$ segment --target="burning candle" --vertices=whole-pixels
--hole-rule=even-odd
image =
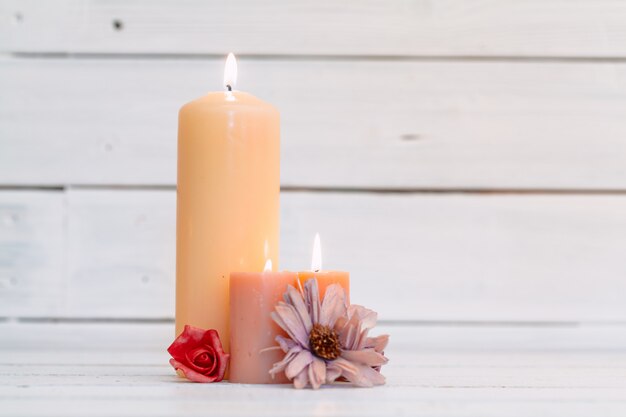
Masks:
[[[235,57],[231,53],[227,60],[224,77],[224,91],[209,93],[183,106],[179,114],[178,151],[176,295],[176,335],[181,333],[185,324],[206,329],[217,329],[227,352],[229,337],[228,327],[229,313],[229,277],[231,272],[239,270],[261,271],[267,258],[278,265],[279,237],[279,113],[274,107],[247,93],[234,90],[237,72]]]
[[[320,236],[316,234],[314,241],[311,266],[311,270],[298,272],[298,278],[303,286],[306,280],[313,278],[317,278],[320,296],[323,297],[326,289],[331,284],[337,283],[346,291],[346,299],[349,303],[349,292],[350,286],[349,273],[342,271],[326,271],[322,270],[322,260]]]
[[[286,336],[283,330],[271,319],[270,314],[287,289],[288,284],[297,287],[297,275],[293,272],[272,272],[272,264],[269,259],[263,272],[259,273],[247,272],[238,272],[230,274],[230,365],[229,382],[262,384],[269,383],[288,383],[284,374],[278,375],[274,378],[270,377],[269,371],[273,364],[282,360],[284,353],[276,348],[275,336],[280,335]]]

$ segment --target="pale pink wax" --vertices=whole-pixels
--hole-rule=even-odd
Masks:
[[[281,349],[263,350],[269,348],[274,348],[278,346],[275,340],[276,335],[286,336],[280,327],[274,323],[270,316],[276,305],[283,297],[288,285],[292,285],[297,288],[297,274],[292,272],[268,272],[259,273],[243,272],[231,273],[230,278],[230,354],[229,381],[237,383],[265,384],[274,383],[288,383],[283,373],[272,378],[269,373],[273,364],[283,359],[285,354]]]

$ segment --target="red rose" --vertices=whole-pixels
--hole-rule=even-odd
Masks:
[[[174,369],[182,371],[187,379],[194,382],[218,382],[223,379],[226,369],[228,361],[230,355],[224,352],[219,336],[218,332],[212,329],[205,330],[187,325],[185,325],[183,332],[179,335],[167,350],[173,358],[170,362]]]

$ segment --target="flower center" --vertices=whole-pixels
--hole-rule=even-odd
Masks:
[[[318,323],[314,324],[309,336],[309,345],[312,353],[321,358],[328,360],[333,360],[340,356],[340,346],[339,339],[336,332],[330,328]]]

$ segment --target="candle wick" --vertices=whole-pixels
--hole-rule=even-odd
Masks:
[[[226,86],[228,91],[232,91],[232,89],[231,85],[227,84]]]

